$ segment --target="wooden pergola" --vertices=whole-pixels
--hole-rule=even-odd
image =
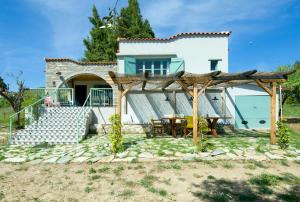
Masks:
[[[289,73],[290,74],[294,72],[257,72],[257,70],[251,70],[240,73],[226,73],[219,71],[217,71],[205,74],[195,74],[182,71],[172,74],[164,76],[153,76],[146,73],[138,75],[127,75],[109,71],[109,75],[113,83],[118,86],[117,107],[117,112],[121,117],[121,112],[122,98],[131,90],[149,91],[158,90],[156,91],[174,90],[181,89],[193,98],[193,142],[197,145],[198,131],[197,123],[198,121],[198,98],[206,89],[219,87],[224,88],[236,86],[244,84],[255,83],[266,92],[270,97],[270,144],[276,144],[276,88],[277,84],[287,81]]]

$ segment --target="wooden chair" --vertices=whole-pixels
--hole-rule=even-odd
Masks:
[[[185,136],[187,128],[186,129],[187,125],[187,120],[185,119],[178,119],[177,121],[176,119],[175,125],[177,133],[179,131],[182,136]]]
[[[151,119],[151,130],[153,135],[158,134],[163,134],[164,132],[164,124],[162,120],[158,119]]]
[[[189,136],[193,133],[193,116],[185,116],[186,120],[186,126],[185,130],[184,135],[185,138]]]

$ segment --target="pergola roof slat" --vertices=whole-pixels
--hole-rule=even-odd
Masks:
[[[136,75],[130,75],[122,74],[110,71],[109,75],[112,81],[119,86],[124,86],[122,87],[130,86],[135,84],[137,85],[142,84],[138,89],[134,88],[132,89],[137,90],[146,90],[146,83],[147,85],[147,90],[154,90],[179,89],[184,85],[188,89],[195,84],[198,84],[200,88],[204,86],[207,88],[212,86],[217,87],[230,87],[243,84],[250,83],[255,83],[256,79],[264,83],[278,82],[282,82],[286,81],[289,74],[293,73],[292,71],[288,72],[257,72],[257,70],[251,70],[239,73],[225,73],[218,71],[213,72],[204,74],[195,74],[182,71],[172,74],[164,76],[151,75],[147,73]],[[208,86],[205,86],[211,79],[212,81]]]

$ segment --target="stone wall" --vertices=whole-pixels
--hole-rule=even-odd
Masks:
[[[48,88],[68,87],[67,81],[79,75],[90,74],[100,77],[112,86],[114,93],[113,98],[116,102],[116,91],[117,87],[113,84],[108,74],[108,71],[118,71],[117,64],[113,62],[80,62],[69,59],[59,59],[61,58],[47,59],[46,57],[46,71],[45,76],[46,76],[45,80],[46,82],[45,87]]]

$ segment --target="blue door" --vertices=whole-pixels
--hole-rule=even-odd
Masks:
[[[241,129],[262,128],[269,128],[270,124],[270,97],[268,96],[236,96],[235,99],[235,127]]]

